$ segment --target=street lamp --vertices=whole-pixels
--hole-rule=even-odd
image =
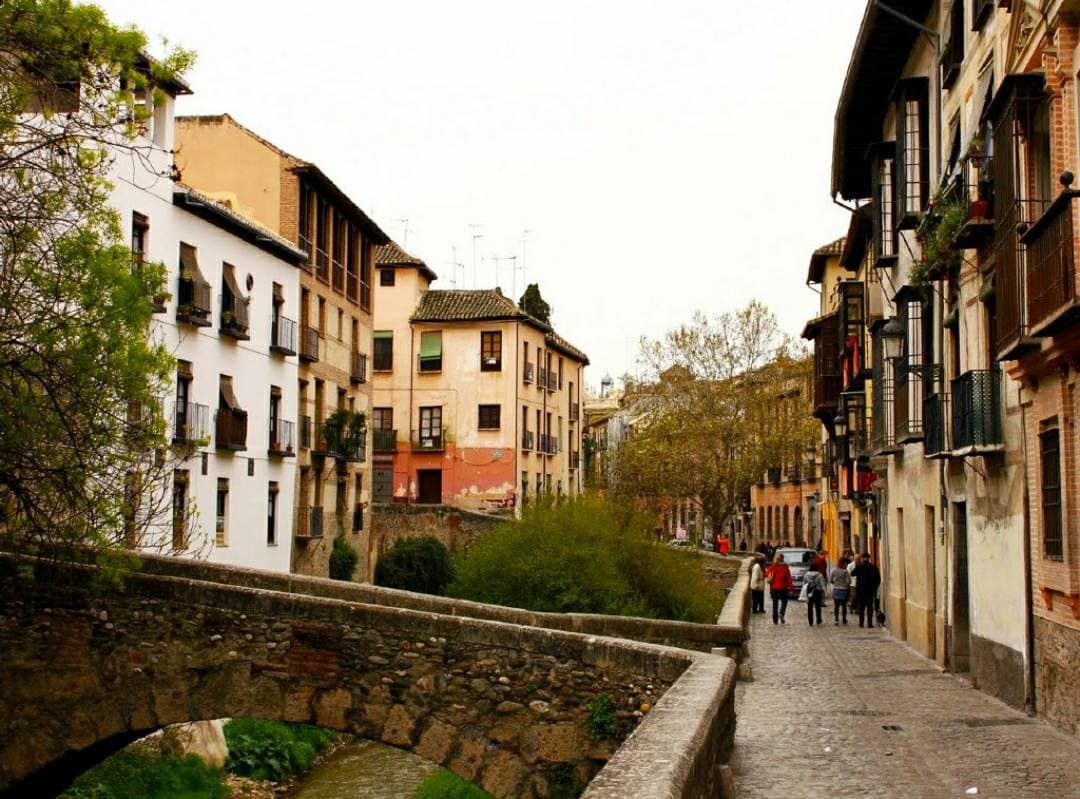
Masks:
[[[837,413],[833,420],[833,426],[836,437],[840,438],[844,437],[847,431],[847,416],[842,411]]]
[[[901,355],[901,350],[905,332],[904,327],[896,317],[893,317],[880,329],[879,336],[882,342],[885,357],[890,360],[898,359]]]

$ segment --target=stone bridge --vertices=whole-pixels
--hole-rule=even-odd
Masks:
[[[745,569],[717,626],[585,615],[540,614],[325,580],[234,569],[166,558],[146,558],[140,570],[125,576],[122,589],[102,589],[95,567],[0,557],[0,790],[9,796],[45,796],[59,791],[76,773],[136,738],[168,724],[232,716],[248,716],[321,725],[413,751],[484,787],[497,797],[546,796],[559,789],[589,785],[585,796],[719,796],[718,765],[726,759],[733,732],[734,661],[713,652],[737,649],[745,639],[746,599]],[[590,736],[586,722],[597,696],[610,694],[616,708],[614,734],[600,741]]]

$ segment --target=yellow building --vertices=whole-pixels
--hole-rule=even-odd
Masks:
[[[318,167],[282,150],[225,115],[177,118],[176,122],[177,166],[185,183],[294,242],[308,254],[300,279],[299,320],[275,319],[274,340],[290,354],[299,355],[299,438],[297,495],[294,529],[293,571],[326,575],[331,539],[340,533],[365,552],[361,538],[367,528],[364,512],[370,493],[370,442],[340,453],[331,444],[323,423],[338,409],[369,416],[371,408],[368,356],[372,347],[372,308],[371,273],[375,246],[389,242],[387,235]]]
[[[422,262],[391,243],[378,249],[374,349],[375,502],[446,504],[474,510],[511,510],[543,493],[557,497],[581,492],[582,385],[588,358],[547,325],[522,311],[498,290],[438,290],[429,288],[436,275]]]

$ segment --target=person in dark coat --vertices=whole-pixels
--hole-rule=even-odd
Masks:
[[[877,566],[873,564],[868,553],[863,553],[860,562],[855,568],[852,576],[855,578],[855,589],[859,614],[859,626],[863,627],[865,622],[869,628],[874,628],[874,603],[877,591],[881,582],[881,575]]]

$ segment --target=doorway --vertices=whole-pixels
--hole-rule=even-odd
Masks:
[[[442,471],[438,469],[419,469],[417,473],[418,497],[417,502],[424,504],[440,504],[442,500]]]
[[[967,516],[966,502],[955,502],[953,506],[953,528],[955,532],[955,577],[953,601],[953,618],[950,660],[951,669],[956,672],[968,671],[970,667],[970,607],[968,553]]]
[[[373,482],[372,486],[373,494],[373,502],[379,504],[389,504],[392,500],[393,471],[391,466],[386,468],[377,468],[373,469]]]

